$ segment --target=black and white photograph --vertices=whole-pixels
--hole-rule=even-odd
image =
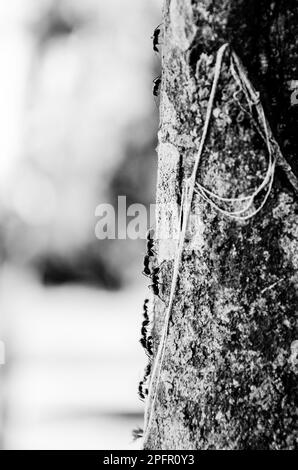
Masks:
[[[104,466],[191,465],[207,468],[212,455],[237,455],[212,451],[298,451],[298,334],[297,321],[298,299],[298,0],[10,0],[0,3],[0,451],[36,451],[32,455],[43,455],[38,468],[54,455],[53,464],[59,463],[58,451],[67,451],[83,469]],[[237,452],[238,461],[245,464],[245,455]]]

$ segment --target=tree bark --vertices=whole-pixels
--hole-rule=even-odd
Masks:
[[[164,360],[161,365],[159,382],[153,376],[147,407],[152,419],[145,433],[144,449],[293,449],[297,447],[295,416],[297,408],[297,360],[298,348],[296,323],[298,272],[298,208],[297,195],[287,175],[280,166],[276,167],[274,182],[268,200],[260,212],[251,219],[240,221],[226,217],[195,193],[191,211],[198,216],[188,228],[166,340]],[[164,210],[165,206],[181,204],[182,189],[192,170],[201,138],[214,72],[216,52],[227,41],[243,62],[249,78],[259,92],[272,132],[293,172],[297,174],[298,124],[298,106],[291,106],[289,82],[298,78],[298,28],[296,0],[164,0],[163,16],[162,75],[158,156],[157,220],[156,243],[158,254],[160,297],[155,296],[153,333],[155,358],[157,352],[169,297],[177,245],[166,236],[174,214]],[[202,185],[223,197],[235,197],[255,188],[267,167],[267,150],[251,119],[244,111],[246,98],[240,93],[240,104],[234,99],[237,86],[229,68],[226,55],[224,59],[207,139],[197,177]],[[178,218],[174,215],[174,223],[178,229]]]

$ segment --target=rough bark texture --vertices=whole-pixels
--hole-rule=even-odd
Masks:
[[[282,171],[277,170],[272,191],[264,208],[256,217],[245,222],[234,221],[223,216],[196,195],[192,210],[199,215],[197,226],[189,228],[168,334],[165,357],[153,413],[154,418],[144,445],[146,449],[292,449],[297,447],[297,434],[295,430],[297,403],[297,341],[296,319],[298,278],[298,200]],[[298,79],[298,28],[296,0],[217,0],[164,0],[164,36],[162,54],[161,116],[158,153],[159,159],[157,202],[159,210],[165,203],[180,203],[183,181],[190,174],[199,143],[214,71],[215,54],[221,44],[229,42],[243,62],[254,85],[261,93],[261,99],[274,134],[286,158],[297,175],[298,121],[298,107],[290,106],[289,80]],[[198,177],[204,186],[224,196],[234,196],[254,187],[266,169],[266,149],[249,119],[232,97],[237,87],[224,63],[215,104],[211,126]],[[161,211],[157,215],[158,262],[163,263],[160,270],[161,296],[164,302],[156,297],[154,312],[154,336],[156,353],[169,293],[176,246],[162,239],[172,216]]]

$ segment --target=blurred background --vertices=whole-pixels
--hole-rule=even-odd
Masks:
[[[159,60],[152,50],[151,34],[161,20],[161,0],[11,0],[0,5],[0,296],[0,338],[6,345],[6,364],[0,367],[0,449],[122,449],[139,448],[132,440],[132,429],[143,425],[143,405],[136,394],[146,361],[139,342],[143,299],[148,296],[147,281],[141,274],[145,247],[145,240],[98,240],[95,236],[95,207],[101,203],[116,204],[118,195],[127,195],[127,205],[135,202],[150,206],[155,196],[156,162],[155,154],[158,111],[151,92],[152,81],[159,73]]]

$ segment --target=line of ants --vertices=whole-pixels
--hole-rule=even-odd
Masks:
[[[147,382],[149,378],[151,371],[151,367],[153,352],[153,346],[152,337],[153,336],[149,335],[148,329],[150,322],[149,318],[148,307],[149,299],[145,299],[143,307],[143,317],[144,319],[142,323],[141,333],[141,337],[140,342],[145,351],[148,358],[148,363],[145,369],[143,378],[140,382],[138,388],[138,393],[139,397],[143,402],[148,394]]]
[[[150,323],[148,311],[148,307],[149,299],[145,299],[143,307],[143,315],[144,319],[142,323],[141,332],[141,337],[140,342],[149,360],[145,370],[143,379],[139,382],[138,392],[140,399],[143,401],[148,393],[147,380],[149,378],[151,370],[151,362],[153,354],[153,343],[152,336],[148,334],[148,328]],[[147,236],[147,253],[144,258],[144,268],[142,273],[146,276],[151,278],[152,283],[148,288],[152,288],[154,295],[160,297],[159,286],[159,267],[155,267],[151,269],[150,264],[151,264],[151,260],[156,254],[153,248],[154,246],[154,241],[151,230],[149,230]],[[153,48],[154,52],[159,53],[159,49],[162,22],[154,30],[151,38],[153,41]],[[159,94],[161,82],[161,74],[153,80],[153,86],[152,93],[156,98]],[[137,432],[137,438],[139,433]]]
[[[145,351],[149,361],[145,369],[144,376],[139,384],[138,393],[141,400],[145,399],[148,393],[147,383],[151,372],[151,366],[153,354],[153,338],[149,331],[150,322],[148,309],[149,305],[149,299],[145,299],[143,307],[143,320],[141,330],[141,335],[140,342]],[[152,284],[148,286],[152,289],[153,293],[160,298],[159,281],[159,273],[160,267],[151,267],[151,259],[157,255],[154,249],[154,242],[152,230],[149,230],[147,236],[147,252],[144,258],[144,268],[142,273],[146,276],[151,278]]]
[[[138,388],[138,395],[143,402],[148,394],[148,380],[151,372],[153,352],[153,339],[151,334],[149,334],[149,330],[150,322],[148,309],[149,299],[145,299],[143,307],[143,320],[141,330],[141,335],[140,342],[148,358],[148,363],[145,369],[143,378],[140,382]],[[142,274],[152,279],[152,284],[148,287],[152,289],[154,295],[158,296],[160,299],[159,280],[159,275],[160,267],[151,267],[151,260],[156,256],[156,252],[154,250],[154,241],[151,230],[149,230],[147,236],[147,252],[144,258],[144,268]],[[159,53],[159,50],[162,22],[155,29],[151,38],[153,41],[153,48],[154,52]],[[153,80],[153,85],[152,92],[154,97],[158,97],[161,84],[161,74]],[[143,437],[143,429],[138,428],[132,431],[134,440]]]
[[[159,281],[159,273],[161,266],[155,267],[150,266],[152,258],[156,256],[156,251],[152,248],[154,248],[154,240],[152,234],[152,230],[149,230],[147,236],[147,253],[144,258],[144,268],[142,274],[152,279],[152,284],[148,286],[153,290],[154,295],[158,296],[162,300],[163,300],[160,296],[160,292],[159,285],[162,285]]]
[[[162,23],[155,28],[155,29],[151,38],[153,41],[153,51],[157,53],[159,53],[160,40]],[[155,97],[159,96],[160,87],[161,83],[161,75],[158,75],[153,81],[153,85],[152,92]]]

